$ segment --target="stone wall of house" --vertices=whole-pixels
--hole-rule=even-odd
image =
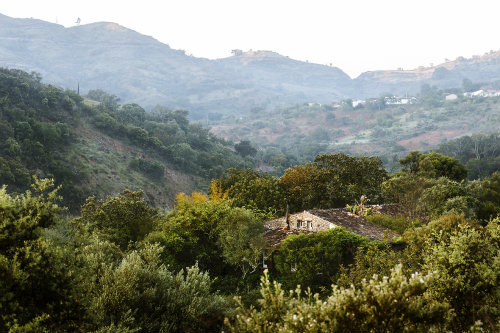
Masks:
[[[307,211],[303,211],[295,214],[290,214],[289,218],[290,224],[290,229],[295,229],[306,230],[315,232],[328,230],[336,226],[334,224],[312,214]],[[286,228],[286,222],[285,217],[276,219],[265,222],[265,228],[271,229]]]

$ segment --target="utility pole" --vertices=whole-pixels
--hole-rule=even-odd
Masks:
[[[285,219],[287,227],[287,229],[290,229],[289,213],[289,204],[287,201],[286,212],[286,216],[285,218],[287,219]]]

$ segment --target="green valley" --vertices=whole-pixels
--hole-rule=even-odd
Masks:
[[[468,58],[459,57],[426,68],[368,71],[353,79],[335,66],[298,61],[272,51],[232,50],[232,56],[213,60],[186,54],[153,38],[108,21],[67,27],[35,19],[14,19],[0,14],[0,333],[232,333],[458,332],[500,332],[500,50]],[[370,27],[356,11],[342,31],[363,27],[364,41],[354,34],[353,42],[342,43],[334,26],[342,12],[325,12],[326,23],[306,11],[293,18],[301,33],[308,21],[324,24],[321,42],[337,52],[362,43],[365,58],[373,51],[394,46],[406,50],[415,37],[396,38],[377,30],[386,16],[393,32],[415,13],[375,3],[384,11],[364,11],[375,21]],[[234,8],[251,18],[251,36],[269,13],[279,35],[308,51],[311,46],[275,19],[289,14],[281,3],[275,16],[266,1],[265,15],[248,15],[259,3],[248,3],[247,12],[235,7],[228,11],[211,2],[188,18],[174,11],[161,13],[161,21],[183,18],[177,32],[192,29],[212,48],[216,39],[230,39],[229,30],[246,25]],[[203,15],[223,27],[221,36],[200,35],[200,29],[209,28],[195,24]],[[82,2],[83,7],[105,12],[107,3]],[[141,16],[152,4],[138,3],[133,18]],[[112,7],[117,13],[129,4]]]

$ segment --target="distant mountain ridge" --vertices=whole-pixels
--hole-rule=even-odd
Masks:
[[[461,57],[432,67],[420,67],[416,69],[408,70],[399,70],[371,71],[363,73],[353,81],[358,88],[357,93],[359,97],[373,96],[378,92],[379,94],[387,91],[401,95],[417,91],[423,83],[437,86],[440,88],[452,88],[461,86],[463,79],[467,78],[475,82],[491,82],[500,79],[500,51],[491,51],[481,56],[475,56],[469,59]]]
[[[161,104],[174,108],[188,109],[194,118],[201,119],[219,114],[247,112],[255,108],[265,108],[304,102],[330,103],[346,98],[376,97],[387,91],[397,94],[414,93],[425,83],[446,87],[460,86],[464,77],[476,81],[497,81],[500,68],[500,51],[475,59],[463,59],[433,67],[408,71],[377,71],[364,73],[353,80],[339,68],[294,60],[270,51],[237,52],[231,57],[213,60],[190,56],[179,50],[175,50],[149,36],[144,35],[114,23],[103,22],[65,28],[63,26],[34,19],[23,19],[11,18],[0,14],[0,66],[38,72],[42,75],[44,81],[75,90],[79,83],[82,92],[92,89],[100,88],[121,98],[122,102],[135,102],[148,107]]]

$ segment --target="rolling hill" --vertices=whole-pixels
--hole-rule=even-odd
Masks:
[[[45,81],[67,88],[77,89],[78,84],[83,94],[90,89],[99,88],[116,95],[124,102],[135,102],[149,109],[158,104],[190,110],[191,119],[203,119],[224,114],[244,113],[257,109],[264,109],[306,102],[330,103],[346,98],[378,97],[382,93],[390,91],[396,94],[415,93],[424,82],[443,88],[458,87],[465,77],[473,81],[497,81],[500,67],[500,52],[495,52],[469,60],[460,58],[454,61],[432,67],[406,71],[377,71],[364,73],[353,80],[339,68],[298,61],[270,51],[234,52],[233,56],[227,58],[212,60],[186,55],[184,51],[175,50],[149,36],[144,35],[114,23],[102,22],[66,28],[60,25],[33,19],[23,19],[11,18],[0,14],[0,67],[16,68],[41,73]]]

